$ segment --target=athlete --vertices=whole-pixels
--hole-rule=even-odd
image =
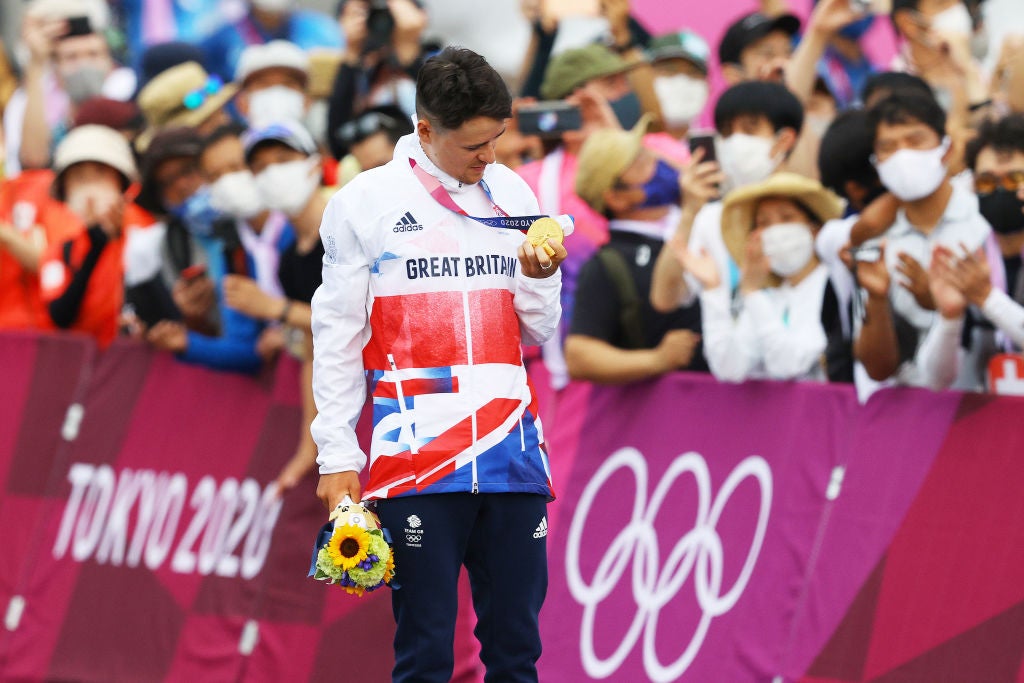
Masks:
[[[537,681],[536,662],[541,652],[537,618],[546,592],[546,505],[553,497],[546,449],[536,401],[522,362],[521,345],[540,345],[555,333],[560,316],[560,265],[567,253],[558,238],[534,246],[521,231],[540,217],[536,198],[517,174],[495,162],[495,145],[512,113],[510,93],[496,71],[480,56],[466,49],[448,48],[426,62],[417,77],[417,130],[398,141],[392,162],[359,175],[335,195],[325,211],[320,233],[324,244],[323,283],[313,298],[314,392],[319,413],[311,428],[319,450],[319,497],[330,510],[346,497],[374,500],[382,523],[392,534],[400,588],[391,592],[396,623],[394,681],[448,681],[452,672],[459,567],[467,566],[478,620],[476,632],[488,681]],[[357,475],[367,462],[354,433],[368,385],[374,403],[368,486],[362,493]]]

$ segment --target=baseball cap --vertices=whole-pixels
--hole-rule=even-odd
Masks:
[[[708,70],[708,61],[710,57],[710,48],[706,40],[698,34],[692,31],[686,29],[656,37],[649,42],[646,53],[650,62],[675,58],[684,59],[700,69],[706,74]]]
[[[261,144],[269,142],[277,142],[306,155],[317,154],[318,148],[312,136],[307,129],[297,122],[287,121],[289,122],[277,122],[268,126],[252,130],[247,133],[243,140],[246,163],[250,161],[253,154]]]
[[[250,45],[243,50],[239,58],[235,74],[235,81],[244,87],[247,80],[256,73],[266,69],[275,68],[287,69],[296,73],[304,83],[308,80],[309,68],[309,58],[306,52],[290,41],[284,40],[274,40],[264,44]]]
[[[131,149],[127,141],[118,131],[103,125],[88,124],[73,128],[65,137],[57,147],[54,154],[54,170],[56,174],[54,185],[58,199],[62,194],[62,176],[67,169],[76,164],[84,162],[94,162],[110,166],[121,174],[125,188],[139,177]]]
[[[605,46],[598,44],[591,44],[586,46],[565,51],[554,57],[547,67],[540,90],[541,96],[547,100],[561,99],[569,95],[577,88],[594,79],[626,72],[636,65],[628,62]]]
[[[741,52],[751,44],[775,31],[781,31],[792,37],[798,33],[800,28],[800,20],[793,14],[784,14],[774,17],[769,17],[760,13],[753,13],[743,17],[729,26],[719,45],[718,53],[720,64],[739,64]]]
[[[602,129],[591,134],[583,145],[579,154],[575,188],[577,195],[585,201],[595,212],[602,213],[605,207],[604,192],[612,187],[626,169],[635,161],[641,150],[644,136],[652,117],[646,113],[631,130],[611,129]]]

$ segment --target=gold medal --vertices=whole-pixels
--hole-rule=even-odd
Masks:
[[[527,231],[527,239],[533,247],[542,246],[546,254],[550,257],[554,255],[554,249],[547,242],[548,239],[553,239],[562,244],[564,240],[564,233],[562,227],[555,219],[549,217],[545,217],[534,221]]]

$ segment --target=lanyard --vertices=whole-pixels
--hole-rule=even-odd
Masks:
[[[547,217],[546,215],[521,216],[511,216],[497,205],[491,192],[485,181],[481,179],[480,185],[494,209],[500,215],[493,217],[483,217],[471,216],[455,202],[448,191],[439,180],[417,165],[414,159],[410,158],[409,162],[415,176],[431,196],[436,201],[442,206],[458,214],[490,227],[510,229],[516,229],[525,233],[536,220]],[[560,216],[555,218],[562,226],[565,234],[570,234],[572,230],[572,216]]]

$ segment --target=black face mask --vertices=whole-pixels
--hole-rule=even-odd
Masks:
[[[979,195],[979,207],[982,214],[996,232],[1002,234],[1014,233],[1024,229],[1024,202],[1018,199],[1016,193],[998,187],[993,193]]]

